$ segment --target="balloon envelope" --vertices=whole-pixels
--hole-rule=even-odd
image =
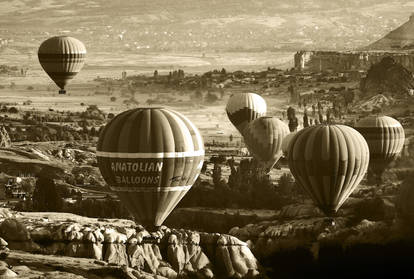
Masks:
[[[312,199],[317,206],[328,216],[335,214],[336,212],[358,185],[363,178],[367,170],[369,161],[369,151],[367,143],[360,133],[350,127],[342,125],[316,125],[300,130],[292,139],[289,145],[289,152],[288,161],[290,169],[297,182]]]
[[[288,156],[288,150],[289,144],[294,136],[295,136],[297,132],[291,132],[283,138],[282,142],[282,146],[281,147],[283,155],[286,157]]]
[[[82,42],[72,37],[64,36],[57,36],[45,40],[40,46],[38,52],[39,61],[43,69],[50,77],[61,89],[59,93],[65,94],[65,87],[69,80],[71,80],[81,69],[83,67],[86,54],[86,48]]]
[[[226,107],[226,111],[229,119],[232,123],[239,131],[242,135],[244,130],[248,123],[257,118],[265,115],[267,110],[267,106],[265,101],[260,95],[253,93],[241,93],[231,95],[229,99]]]
[[[274,117],[260,117],[249,123],[245,129],[244,136],[245,143],[249,150],[257,160],[263,163],[269,171],[272,167],[278,161],[282,154],[281,150],[283,138],[289,134],[289,128],[284,122]]]
[[[148,227],[160,226],[170,213],[191,187],[199,175],[204,159],[204,147],[202,138],[196,127],[183,115],[172,110],[161,108],[137,108],[119,114],[106,125],[100,136],[97,147],[97,160],[101,173],[111,190],[115,191],[120,199],[139,222]]]
[[[396,119],[386,116],[370,116],[360,120],[356,125],[355,129],[359,131],[363,135],[367,142],[370,150],[370,168],[379,176],[385,169],[397,156],[403,149],[405,139],[405,135],[403,127]]]

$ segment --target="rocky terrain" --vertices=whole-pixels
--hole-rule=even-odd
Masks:
[[[65,213],[23,213],[1,210],[0,235],[7,243],[10,250],[3,266],[12,272],[18,274],[18,278],[34,278],[39,273],[47,278],[127,278],[131,279],[142,278],[257,278],[261,273],[259,264],[245,242],[227,234],[202,233],[185,230],[172,230],[164,226],[158,231],[150,234],[140,226],[136,227],[132,221],[119,219],[93,219]],[[56,255],[51,257],[42,255]]]
[[[412,210],[407,201],[412,195],[412,181],[404,187],[411,189],[402,195],[406,202],[400,204],[398,185],[393,185],[380,189],[372,187],[363,187],[348,200],[334,220],[325,218],[315,213],[315,208],[311,205],[291,205],[274,220],[232,228],[229,233],[246,242],[263,266],[267,267],[267,274],[273,278],[302,278],[308,274],[313,274],[323,278],[328,277],[327,273],[331,272],[340,273],[340,277],[354,276],[358,278],[382,276],[394,276],[398,274],[414,274],[410,262],[414,247],[414,233],[412,227]],[[402,214],[399,207],[404,204],[406,215]],[[297,270],[294,266],[301,266]]]

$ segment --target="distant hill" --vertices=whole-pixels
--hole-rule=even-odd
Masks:
[[[57,34],[66,34],[74,36],[85,42],[88,51],[125,51],[132,52],[155,51],[196,51],[200,52],[219,51],[248,51],[314,49],[349,50],[365,46],[377,40],[401,24],[408,17],[414,6],[414,0],[236,0],[190,0],[114,1],[98,0],[91,1],[79,0],[66,1],[48,0],[37,1],[29,0],[14,0],[12,1],[0,1],[0,38],[13,39],[12,47],[18,46],[23,52],[27,52],[27,44],[37,45],[49,36]]]
[[[408,21],[396,29],[390,32],[384,37],[370,45],[365,48],[367,50],[414,50],[414,12],[410,17]]]

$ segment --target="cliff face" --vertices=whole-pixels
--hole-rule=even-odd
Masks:
[[[349,51],[345,52],[331,51],[300,51],[296,53],[294,58],[295,62],[295,69],[301,71],[316,71],[314,72],[331,70],[336,72],[349,71],[368,70],[372,65],[380,62],[384,57],[391,57],[398,63],[410,71],[414,72],[414,53],[406,52],[400,52],[378,51],[374,52],[368,51]]]
[[[414,49],[414,14],[410,16],[409,21],[408,21],[396,29],[387,34],[386,36],[379,40],[371,44],[363,49],[370,50],[393,50],[410,49]]]

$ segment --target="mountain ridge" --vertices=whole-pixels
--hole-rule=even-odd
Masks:
[[[388,33],[388,34],[379,40],[369,45],[364,49],[369,50],[405,50],[414,49],[414,12],[409,18],[409,20],[397,28]]]

